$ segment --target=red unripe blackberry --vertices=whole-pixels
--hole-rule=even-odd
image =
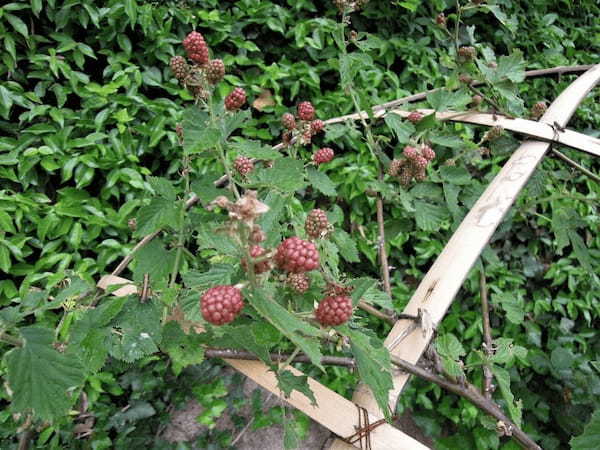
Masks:
[[[326,297],[319,303],[317,308],[315,311],[315,317],[319,323],[325,326],[338,326],[348,321],[352,315],[353,307],[351,297],[341,295],[339,296],[330,296]]]
[[[303,293],[307,291],[310,286],[310,282],[308,276],[304,273],[300,273],[296,274],[294,273],[290,273],[287,278],[287,284],[295,291],[299,293]]]
[[[318,151],[313,154],[313,161],[318,165],[324,163],[330,162],[333,158],[334,157],[334,153],[333,149],[326,147],[319,149]]]
[[[314,135],[319,133],[323,130],[325,125],[323,121],[319,119],[314,119],[310,124],[311,133]]]
[[[313,209],[308,215],[305,224],[305,229],[308,236],[312,238],[318,238],[322,236],[327,231],[329,224],[325,211],[318,209]]]
[[[284,127],[289,130],[295,129],[296,127],[296,121],[294,116],[290,113],[284,113],[281,118],[281,122]]]
[[[327,282],[325,289],[325,296],[349,296],[355,288],[352,286],[344,285],[333,282]]]
[[[292,273],[302,273],[316,269],[319,265],[319,254],[315,245],[309,241],[303,240],[297,237],[292,237],[284,240],[277,249],[277,252],[274,258],[277,265],[281,270]]]
[[[189,66],[185,60],[182,56],[173,56],[170,61],[170,67],[172,71],[175,76],[180,82],[184,80],[187,76],[189,72]]]
[[[246,101],[246,94],[243,88],[236,87],[225,99],[224,103],[225,107],[228,111],[233,111],[237,110],[243,106]]]
[[[297,108],[298,113],[298,117],[302,120],[306,121],[310,121],[314,119],[315,115],[315,110],[313,106],[310,102],[306,101],[304,101],[299,104]]]
[[[422,156],[420,155],[417,156],[417,157],[412,160],[414,161],[412,161],[414,165],[418,170],[422,170],[425,169],[428,163],[428,160]]]
[[[213,59],[208,62],[205,69],[206,78],[208,82],[214,85],[220,82],[224,78],[225,72],[225,67],[223,61],[220,59]]]
[[[416,181],[424,181],[427,177],[426,171],[423,167],[423,169],[417,169],[414,174],[414,177]]]
[[[413,171],[411,167],[410,166],[406,166],[404,167],[403,167],[400,173],[399,180],[400,184],[403,186],[409,186],[413,178]]]
[[[266,272],[271,269],[271,264],[269,260],[265,260],[254,264],[254,274],[260,274]],[[251,258],[258,258],[262,256],[266,253],[266,250],[262,247],[258,245],[255,245],[250,248],[250,254]],[[241,262],[242,266],[246,272],[248,270],[248,261],[244,258]]]
[[[428,161],[429,161],[433,160],[436,156],[435,152],[431,147],[427,145],[423,145],[421,148],[421,155]]]
[[[221,325],[232,322],[237,316],[243,308],[244,304],[240,290],[231,285],[220,285],[209,289],[201,296],[200,305],[202,315],[205,320],[215,325]]]
[[[252,160],[248,157],[240,156],[234,160],[234,167],[239,174],[243,176],[244,176],[251,172],[254,168]]]
[[[420,112],[416,111],[412,111],[407,117],[407,121],[408,119],[411,123],[415,124],[422,120],[422,118],[425,116]]]
[[[403,149],[403,153],[405,157],[411,160],[415,159],[419,154],[417,148],[411,146],[407,146]]]
[[[396,159],[392,160],[388,169],[388,174],[392,176],[397,176],[400,172],[401,168],[407,163],[407,159]]]
[[[209,54],[208,47],[202,35],[195,31],[190,32],[183,41],[183,45],[190,59],[195,62],[202,65],[207,63],[209,59]]]

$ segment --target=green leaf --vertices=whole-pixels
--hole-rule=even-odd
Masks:
[[[8,352],[4,357],[8,373],[8,384],[12,392],[12,409],[19,412],[23,412],[32,409],[36,417],[45,420],[51,420],[55,418],[63,418],[78,397],[75,390],[82,386],[84,379],[84,372],[81,363],[75,356],[61,353],[52,346],[54,334],[52,330],[36,326],[31,326],[19,329],[25,344]]]
[[[525,78],[525,63],[522,52],[519,50],[515,50],[508,56],[503,55],[498,59],[497,68],[492,68],[483,62],[478,61],[478,67],[491,84],[495,84],[507,79],[515,83],[521,83]]]
[[[391,364],[389,352],[380,340],[374,337],[370,337],[358,330],[353,330],[346,326],[342,327],[338,327],[339,331],[350,338],[352,352],[355,358],[358,370],[361,380],[367,384],[371,390],[383,414],[389,421],[391,414],[389,406],[389,393],[393,386],[393,381],[391,373]]]
[[[451,333],[447,333],[440,336],[436,339],[436,348],[440,355],[445,356],[457,360],[462,356],[467,355],[462,345],[458,339]]]
[[[27,39],[28,37],[28,32],[27,25],[18,17],[12,14],[7,14],[4,15],[4,16],[15,30]]]
[[[137,17],[137,11],[138,7],[136,1],[137,0],[125,0],[124,4],[126,13],[129,18],[131,27],[133,30],[135,23],[136,25]]]
[[[353,288],[351,295],[353,302],[353,306],[356,306],[366,293],[372,288],[376,285],[377,281],[372,278],[364,277],[353,280],[351,284]]]
[[[148,274],[150,283],[156,283],[162,280],[167,279],[173,267],[175,261],[176,251],[166,249],[161,239],[155,238],[137,252],[134,258],[135,266],[133,273],[133,280],[139,283],[143,281],[145,274]]]
[[[521,402],[514,402],[514,396],[510,389],[510,376],[508,371],[496,365],[492,365],[491,368],[500,390],[502,396],[507,404],[510,417],[517,426],[521,427],[522,411],[522,406]]]
[[[472,176],[467,169],[461,166],[442,166],[440,169],[440,174],[443,180],[456,185],[466,185],[472,183]]]
[[[201,179],[194,181],[191,185],[192,190],[199,198],[203,204],[207,204],[214,200],[217,197],[222,195],[227,197],[231,197],[231,191],[217,188],[213,182],[220,178],[220,175],[206,174]]]
[[[414,126],[411,123],[404,120],[398,115],[392,112],[386,115],[384,119],[389,128],[392,130],[397,139],[399,144],[405,144],[409,142],[409,140],[416,130]]]
[[[261,169],[253,171],[250,178],[250,183],[256,183],[264,187],[290,193],[300,189],[306,186],[304,179],[304,169],[302,161],[296,160],[289,158],[283,158],[276,161],[271,169]]]
[[[471,102],[471,94],[464,89],[453,92],[445,89],[439,89],[427,95],[427,100],[432,108],[439,112],[454,109],[458,109],[462,108]]]
[[[447,211],[445,206],[437,205],[433,205],[424,201],[416,200],[414,203],[416,224],[419,228],[426,231],[438,231],[439,227],[447,217]]]
[[[160,177],[156,177],[150,176],[147,181],[150,185],[156,194],[170,201],[175,201],[176,197],[176,192],[171,182],[165,178]]]
[[[554,367],[558,370],[565,370],[571,368],[575,360],[575,356],[573,354],[570,350],[563,347],[557,347],[552,351],[551,356],[551,362]]]
[[[198,234],[198,244],[200,248],[212,248],[223,254],[232,255],[237,255],[240,251],[238,247],[231,237],[227,236],[224,232],[219,233],[214,231],[214,223],[203,223],[197,228]]]
[[[183,280],[186,286],[190,288],[206,289],[218,285],[226,285],[231,284],[231,278],[236,269],[234,266],[226,264],[213,264],[207,272],[189,271],[183,275]]]
[[[594,270],[592,263],[592,258],[583,240],[579,234],[573,229],[569,229],[567,233],[575,254],[578,260],[586,271],[593,274]]]
[[[334,182],[323,172],[319,171],[314,168],[308,168],[307,175],[308,181],[311,186],[327,196],[333,196],[337,195]]]
[[[270,146],[263,145],[260,141],[248,140],[244,140],[239,142],[231,144],[231,148],[239,155],[262,160],[273,160],[281,158],[282,155],[279,151],[275,150]]]
[[[112,322],[113,331],[110,335],[110,347],[109,351],[112,356],[126,362],[133,362],[145,356],[158,351],[157,345],[161,342],[161,310],[156,302],[150,301],[142,304],[137,296],[129,296],[125,305],[120,313]]]
[[[342,257],[349,262],[359,262],[360,260],[356,244],[350,235],[345,231],[339,228],[334,231],[331,237],[336,244]]]
[[[570,440],[571,450],[597,450],[600,446],[600,409],[597,409],[593,414],[590,420],[586,426],[582,434]]]
[[[311,362],[322,370],[321,357],[320,346],[317,340],[308,338],[309,337],[317,337],[321,334],[318,329],[299,319],[273,300],[269,292],[265,289],[259,289],[249,294],[249,301],[262,317],[269,322],[296,345],[310,358]]]
[[[177,322],[169,321],[163,328],[163,337],[161,345],[161,349],[168,354],[173,365],[173,372],[178,376],[184,368],[190,365],[201,363],[204,359],[204,349],[202,346],[202,339],[196,333],[185,334]]]
[[[16,233],[16,230],[9,214],[4,211],[0,210],[0,231],[11,233]]]
[[[160,229],[165,226],[176,227],[179,221],[179,209],[177,204],[164,198],[157,197],[152,199],[149,205],[141,207],[136,217],[137,225],[136,236],[144,236]]]
[[[313,406],[317,406],[316,399],[308,383],[308,376],[306,375],[298,376],[288,370],[284,370],[277,373],[278,387],[284,394],[287,399],[293,390],[296,390],[309,398]]]
[[[508,293],[494,293],[491,297],[493,304],[501,306],[506,313],[506,318],[511,322],[518,325],[523,323],[525,312],[523,299],[519,295]]]

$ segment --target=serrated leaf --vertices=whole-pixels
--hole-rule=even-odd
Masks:
[[[592,265],[592,259],[590,254],[583,240],[576,230],[570,228],[567,232],[570,241],[573,248],[574,253],[578,260],[585,270],[589,273],[594,273],[594,269]]]
[[[331,237],[336,244],[342,257],[349,262],[359,262],[360,260],[356,244],[352,238],[350,234],[341,229],[336,229]]]
[[[468,170],[461,166],[442,166],[440,169],[440,174],[443,180],[456,185],[466,185],[472,183],[472,175],[468,171]]]
[[[571,439],[570,442],[571,450],[597,450],[600,446],[600,409],[597,409],[593,414],[587,425],[586,425],[582,434]]]
[[[185,285],[190,288],[207,289],[214,286],[231,284],[231,277],[235,272],[235,267],[227,264],[213,264],[207,272],[189,271],[183,275],[183,280]]]
[[[179,209],[177,204],[164,198],[153,198],[149,204],[140,208],[136,217],[137,225],[136,236],[144,236],[160,229],[165,226],[176,227],[179,221]]]
[[[239,249],[233,240],[223,232],[215,232],[213,224],[202,223],[197,229],[198,233],[197,238],[199,247],[202,249],[209,248],[216,249],[218,252],[229,255],[236,255],[239,253]]]
[[[389,420],[391,416],[389,405],[389,393],[393,386],[393,381],[391,373],[391,365],[390,356],[388,351],[381,341],[374,337],[370,337],[357,330],[353,330],[348,327],[339,327],[341,333],[350,338],[352,352],[355,358],[357,367],[361,380],[368,385],[380,408],[385,417]]]
[[[266,146],[259,141],[249,140],[245,140],[231,144],[231,148],[239,155],[262,160],[273,160],[281,158],[283,156],[279,151],[275,150],[270,146]]]
[[[190,365],[201,363],[204,359],[204,349],[202,346],[202,340],[196,333],[185,334],[178,323],[174,321],[170,321],[165,324],[162,332],[163,338],[160,346],[162,350],[168,354],[171,359],[174,375],[179,375],[184,368]]]
[[[80,361],[73,355],[61,353],[52,346],[54,334],[52,330],[36,326],[32,326],[19,329],[24,341],[24,346],[9,351],[4,357],[8,374],[8,384],[12,392],[12,399],[11,406],[14,411],[22,412],[32,409],[36,417],[45,420],[64,417],[70,407],[78,397],[74,390],[82,386],[85,378],[83,368]]]
[[[414,202],[415,214],[415,218],[418,228],[427,231],[437,231],[442,223],[447,217],[447,211],[445,206],[437,205],[433,205],[423,201],[417,200]]]
[[[397,139],[399,144],[405,144],[409,142],[410,137],[414,134],[416,130],[413,124],[402,119],[399,115],[392,112],[386,115],[384,119],[389,128],[392,130]]]
[[[296,160],[289,158],[284,158],[276,160],[272,168],[268,168],[255,170],[251,173],[250,183],[255,183],[267,188],[278,190],[282,192],[294,192],[306,186],[304,179],[304,169],[302,161]]]
[[[299,319],[273,300],[269,293],[264,289],[258,289],[249,295],[249,300],[252,305],[259,313],[265,319],[287,337],[305,353],[310,358],[311,362],[324,371],[321,361],[322,356],[319,343],[315,338],[321,334],[318,329]]]
[[[287,399],[293,390],[296,390],[309,398],[312,406],[317,406],[317,401],[308,383],[308,376],[304,375],[298,376],[288,370],[277,372],[278,387],[284,394]]]
[[[167,200],[171,201],[175,201],[176,197],[176,192],[171,182],[164,178],[160,177],[148,176],[148,182],[157,195],[159,195]]]
[[[500,389],[501,394],[507,405],[510,417],[517,426],[521,427],[522,413],[522,406],[520,402],[514,402],[514,396],[510,389],[510,375],[508,371],[496,365],[492,365],[491,368],[497,383]]]
[[[115,317],[111,324],[113,328],[109,338],[110,346],[109,351],[112,356],[126,362],[132,362],[152,353],[158,351],[158,345],[161,341],[161,310],[155,302],[149,301],[142,304],[137,296],[129,296],[122,310],[119,315]]]
[[[522,52],[519,50],[514,50],[509,56],[504,55],[499,58],[495,69],[490,67],[482,62],[478,62],[479,68],[490,83],[495,84],[507,79],[515,83],[521,83],[525,78],[525,63]]]
[[[457,360],[462,356],[467,355],[462,345],[458,339],[451,333],[446,333],[439,336],[436,340],[436,348],[439,354],[443,356],[446,356],[455,360]]]
[[[325,195],[329,196],[333,196],[337,195],[335,185],[331,179],[323,172],[317,170],[313,168],[309,168],[307,172],[307,176],[309,184],[314,188],[321,192]]]
[[[213,182],[220,178],[220,175],[216,175],[206,174],[199,180],[194,181],[191,185],[192,190],[199,198],[203,204],[207,204],[214,200],[217,196],[223,196],[231,198],[231,191],[224,189],[218,189]]]
[[[377,285],[372,285],[363,296],[363,300],[370,304],[374,304],[386,309],[393,310],[393,306],[391,297],[385,292],[377,288]]]
[[[164,245],[161,239],[154,239],[138,251],[134,258],[135,263],[135,267],[133,271],[133,280],[139,283],[144,279],[144,275],[148,274],[150,283],[155,283],[162,280],[167,279],[174,265],[176,253],[175,250],[167,250]]]
[[[439,89],[427,95],[427,100],[431,107],[438,112],[441,112],[452,109],[461,109],[469,103],[471,102],[471,94],[464,89],[461,89],[457,91],[450,91],[446,89]]]
[[[364,277],[353,280],[351,284],[354,288],[351,293],[351,297],[353,301],[353,306],[356,306],[363,297],[370,289],[376,285],[377,281],[375,279]]]

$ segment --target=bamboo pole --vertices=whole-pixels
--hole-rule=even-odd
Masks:
[[[425,318],[420,327],[414,327],[414,321],[401,319],[394,326],[386,339],[385,344],[393,356],[415,364],[429,344],[434,332],[476,260],[518,195],[545,155],[550,146],[548,142],[534,141],[525,141],[513,154],[464,219],[419,285],[405,308],[404,313],[415,315],[420,313]],[[600,64],[594,66],[567,87],[548,108],[540,120],[564,127],[583,99],[600,80]],[[356,403],[368,409],[377,408],[377,403],[365,384],[360,384],[352,398]],[[410,375],[402,373],[394,378],[394,388],[390,393],[389,400],[393,411],[397,400]],[[329,449],[339,450],[350,448],[346,443],[337,439]]]

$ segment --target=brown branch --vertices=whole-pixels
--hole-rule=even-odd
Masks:
[[[433,383],[468,400],[480,409],[504,424],[504,429],[507,430],[507,435],[511,435],[525,448],[529,449],[542,450],[537,444],[504,414],[496,404],[482,396],[472,385],[463,386],[453,383],[430,372],[420,367],[410,363],[396,356],[391,355],[392,363],[408,373]]]
[[[482,305],[482,317],[484,342],[483,346],[485,352],[488,357],[492,356],[493,352],[493,344],[491,334],[491,330],[489,310],[488,292],[483,264],[482,265],[480,276],[480,294]],[[492,382],[493,380],[493,374],[489,363],[483,363],[484,382],[483,393],[486,399],[491,400],[494,389]]]
[[[584,174],[591,178],[598,183],[600,183],[600,177],[584,167],[561,152],[553,148],[551,150],[552,153],[567,163],[567,164],[580,171]]]
[[[396,321],[393,317],[377,309],[361,300],[358,305],[359,308],[383,320],[384,320],[392,325],[394,325]]]
[[[505,415],[494,402],[483,397],[472,385],[462,386],[445,379],[396,356],[391,355],[391,362],[404,371],[408,373],[433,383],[447,390],[468,400],[487,414],[503,423],[503,429],[507,430],[507,434],[512,436],[527,449],[542,450],[539,446]],[[259,360],[257,356],[249,352],[229,349],[205,349],[205,356],[228,359]],[[334,356],[324,356],[321,360],[321,364],[344,366],[352,368],[357,367],[354,358]],[[282,354],[270,354],[271,360],[275,362],[282,362],[287,360],[290,355]],[[306,363],[311,361],[306,355],[298,355],[291,362],[296,363]]]
[[[389,268],[387,254],[385,246],[385,230],[384,226],[383,203],[381,193],[377,192],[376,197],[377,220],[378,224],[379,242],[379,252],[381,268],[381,273],[385,292],[392,298]],[[379,172],[379,180],[383,182],[383,171],[380,163]]]

